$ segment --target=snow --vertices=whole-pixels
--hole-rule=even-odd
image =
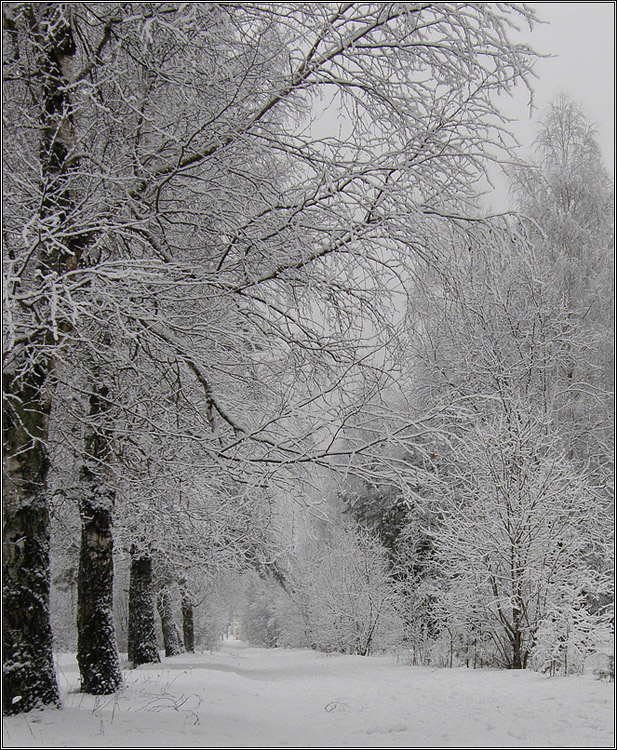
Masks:
[[[550,678],[531,671],[452,669],[409,666],[389,656],[370,657],[330,655],[304,649],[264,649],[227,639],[218,652],[181,655],[163,659],[163,663],[124,670],[125,686],[115,696],[99,697],[78,693],[79,677],[75,658],[64,654],[56,658],[64,707],[4,718],[3,747],[338,747],[614,747],[614,686],[588,675]]]

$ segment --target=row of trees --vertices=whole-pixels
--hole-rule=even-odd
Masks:
[[[382,481],[347,481],[339,492],[338,509],[361,528],[346,530],[358,548],[344,563],[338,558],[347,543],[322,531],[331,551],[309,544],[312,564],[302,569],[306,551],[300,543],[295,562],[288,563],[289,597],[270,597],[269,639],[357,653],[378,599],[392,606],[377,620],[387,629],[371,646],[396,642],[420,662],[483,664],[566,672],[583,669],[590,654],[610,656],[614,634],[613,545],[613,301],[614,191],[602,164],[594,133],[581,110],[562,96],[545,113],[537,138],[537,161],[511,174],[518,210],[501,225],[494,221],[472,232],[444,234],[431,262],[418,266],[407,308],[407,347],[401,360],[398,392],[392,387],[370,402],[354,420],[357,445],[380,433],[388,435],[375,473]],[[368,529],[381,554],[383,576],[361,574],[370,570],[362,529]],[[263,591],[247,615],[250,635],[257,631],[255,613],[263,610]],[[320,623],[321,642],[307,626],[303,632],[290,624],[302,620]],[[349,631],[338,626],[334,611],[348,619]],[[314,582],[327,569],[327,582]],[[363,593],[367,584],[371,592],[370,602]]]
[[[81,527],[78,585],[78,658],[84,691],[113,693],[120,681],[112,615],[113,517],[120,519],[137,569],[158,551],[187,566],[238,546],[245,559],[256,559],[255,544],[238,537],[229,508],[267,507],[270,487],[290,481],[290,467],[374,453],[374,438],[341,451],[339,439],[350,418],[387,383],[397,301],[411,271],[450,226],[464,235],[473,189],[487,159],[498,158],[508,139],[492,97],[528,77],[534,55],[508,38],[517,21],[533,22],[533,13],[518,4],[339,3],[297,4],[53,3],[4,4],[4,322],[3,425],[4,453],[4,710],[9,713],[58,702],[49,621],[49,517],[53,496],[77,503]],[[313,115],[320,108],[342,113],[336,126]]]
[[[337,506],[361,528],[334,518],[292,542],[278,561],[279,583],[252,578],[241,618],[245,637],[264,645],[297,645],[354,653],[398,647],[410,649],[413,661],[443,664],[458,662],[566,672],[583,669],[590,654],[609,653],[613,636],[612,387],[612,310],[613,185],[604,172],[594,136],[581,111],[563,97],[548,109],[538,137],[539,162],[513,176],[521,214],[465,235],[465,245],[453,234],[441,258],[417,268],[406,323],[410,343],[402,362],[395,410],[393,388],[374,399],[352,420],[357,435],[346,437],[352,445],[362,445],[380,432],[387,435],[379,465],[372,468],[376,482],[346,481]],[[332,494],[332,486],[313,490],[315,495]]]

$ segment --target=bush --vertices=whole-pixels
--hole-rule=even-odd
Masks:
[[[295,613],[286,621],[281,623],[281,638],[297,642],[299,632],[303,632],[306,644],[320,650],[362,655],[394,649],[402,640],[403,627],[400,612],[401,601],[395,582],[391,576],[385,550],[371,533],[360,529],[348,527],[333,532],[329,538],[308,544],[297,555],[290,565],[291,599]]]

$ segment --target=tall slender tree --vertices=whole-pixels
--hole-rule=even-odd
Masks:
[[[8,212],[6,228],[9,235],[22,230],[23,244],[19,249],[10,239],[7,251],[10,268],[8,282],[12,297],[27,311],[25,325],[10,329],[9,357],[3,373],[4,509],[3,606],[3,708],[6,713],[26,711],[40,704],[57,704],[59,700],[52,654],[52,637],[49,619],[49,565],[48,428],[51,403],[49,376],[54,367],[54,349],[66,330],[66,323],[55,316],[53,288],[56,279],[75,270],[84,247],[83,237],[72,235],[57,243],[56,227],[69,225],[75,201],[70,189],[79,164],[69,158],[74,154],[73,113],[69,86],[71,65],[77,49],[72,28],[60,5],[47,3],[3,10],[4,27],[10,39],[9,68],[17,73],[8,84],[17,101],[7,106],[9,117],[24,116],[35,135],[22,136],[31,158],[17,179],[9,180],[8,199],[26,198],[26,205],[18,205]],[[22,188],[21,179],[35,176],[39,187],[33,194]],[[32,81],[21,75],[24,57],[31,72]],[[15,168],[16,153],[7,155],[7,166]]]
[[[562,395],[558,404],[560,428],[569,440],[571,458],[593,466],[599,484],[609,483],[612,472],[613,436],[612,424],[614,380],[613,376],[612,345],[614,318],[613,252],[614,246],[614,185],[604,166],[596,135],[583,110],[562,94],[547,109],[540,122],[536,143],[536,158],[529,166],[517,169],[512,176],[512,185],[519,209],[528,221],[528,229],[544,271],[560,291],[568,325],[579,332],[558,374]]]

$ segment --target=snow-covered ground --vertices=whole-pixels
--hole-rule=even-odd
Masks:
[[[533,672],[412,667],[396,662],[395,658],[328,655],[307,650],[254,648],[237,641],[224,641],[220,652],[167,658],[160,664],[125,671],[125,686],[116,696],[100,698],[78,693],[79,678],[75,659],[61,655],[57,661],[65,707],[61,710],[46,710],[4,719],[4,747],[179,747],[188,746],[265,747],[614,747],[614,685],[597,681],[592,675],[548,678]]]

